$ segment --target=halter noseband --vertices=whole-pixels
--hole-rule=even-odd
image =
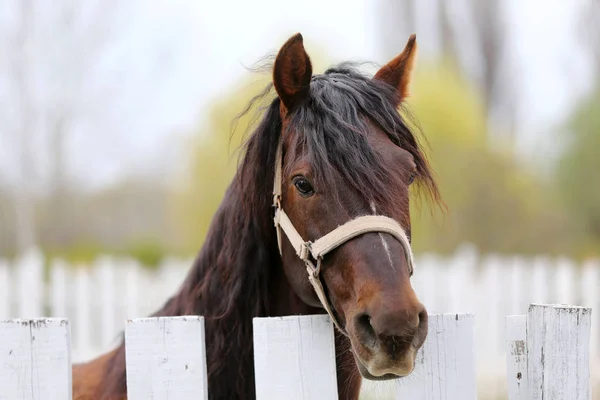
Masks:
[[[276,228],[279,251],[282,255],[281,229],[285,233],[296,252],[297,256],[305,263],[308,274],[308,278],[314,289],[321,303],[335,325],[343,334],[347,334],[335,317],[332,307],[327,300],[323,286],[320,280],[321,263],[323,256],[355,237],[370,232],[382,232],[391,234],[402,244],[409,264],[409,270],[413,271],[413,256],[409,240],[404,230],[394,219],[379,215],[370,215],[357,217],[336,228],[320,238],[313,242],[304,240],[295,228],[281,205],[282,183],[282,140],[279,140],[276,154],[273,199],[273,205],[275,209],[274,222]],[[311,259],[310,255],[316,262],[316,267]]]

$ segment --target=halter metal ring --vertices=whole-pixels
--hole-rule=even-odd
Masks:
[[[308,274],[317,279],[319,279],[322,261],[322,257],[319,256],[317,259],[317,263],[316,267],[310,259],[308,259],[304,260],[306,267],[307,265],[307,268]]]

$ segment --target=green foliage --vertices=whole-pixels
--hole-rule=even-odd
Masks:
[[[474,243],[481,252],[516,252],[527,253],[560,251],[565,245],[560,233],[564,220],[546,187],[515,160],[508,147],[491,149],[487,140],[485,113],[480,100],[473,89],[450,68],[442,65],[429,68],[419,68],[412,92],[416,94],[408,102],[412,114],[416,119],[430,145],[430,160],[437,174],[442,196],[448,207],[448,215],[436,211],[429,213],[420,207],[416,213],[413,206],[413,235],[415,249],[442,252],[452,252],[464,242]]]
[[[47,247],[43,249],[44,255],[47,260],[58,258],[66,261],[73,265],[90,265],[99,257],[108,254],[124,257],[130,257],[136,260],[144,267],[151,269],[155,269],[166,256],[172,254],[159,241],[151,239],[143,239],[139,238],[126,245],[118,247],[112,247],[104,245],[98,242],[81,242],[70,245],[63,248],[53,247]]]
[[[600,89],[583,102],[574,113],[567,124],[566,131],[569,136],[562,155],[556,168],[556,175],[557,185],[561,190],[562,199],[572,216],[577,227],[583,231],[580,247],[584,255],[595,256],[600,255],[600,179],[598,175],[600,168]]]
[[[106,254],[106,250],[100,244],[91,242],[78,242],[65,247],[44,247],[43,252],[48,260],[58,258],[65,260],[72,264],[90,264],[98,256],[102,254]]]
[[[150,269],[154,269],[158,268],[160,263],[167,255],[167,253],[162,245],[158,241],[152,240],[137,240],[122,251],[129,256],[135,259],[144,266]]]
[[[415,94],[408,98],[408,107],[417,118],[417,124],[421,126],[428,141],[433,147],[442,148],[447,146],[478,149],[484,147],[486,142],[486,131],[485,110],[475,90],[466,83],[452,67],[445,65],[439,65],[429,66],[419,66],[413,80],[411,92]]]

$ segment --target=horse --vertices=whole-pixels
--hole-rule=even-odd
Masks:
[[[416,353],[427,337],[427,312],[409,282],[413,273],[409,197],[411,184],[437,202],[441,202],[434,175],[422,145],[399,111],[407,98],[416,57],[416,35],[411,35],[402,52],[369,77],[353,64],[342,63],[327,69],[323,74],[314,74],[300,32],[289,38],[279,50],[272,66],[272,79],[263,93],[254,98],[269,96],[260,121],[245,141],[238,168],[213,219],[204,243],[180,288],[153,316],[201,315],[205,317],[208,388],[210,399],[255,399],[252,317],[329,314],[335,326],[337,384],[339,399],[358,400],[362,379],[387,380],[408,376],[414,369]],[[73,399],[127,399],[124,341],[118,347],[92,360],[73,367]]]

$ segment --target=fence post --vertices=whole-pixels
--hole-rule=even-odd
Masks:
[[[13,271],[16,277],[17,289],[16,293],[18,302],[17,315],[22,318],[39,318],[44,315],[43,308],[43,304],[45,293],[43,282],[44,257],[40,250],[35,248],[30,250],[21,256],[13,267]]]
[[[397,400],[414,399],[441,400],[477,400],[474,345],[473,335],[474,319],[473,314],[443,314],[429,316],[429,332],[424,345],[417,355],[415,369],[410,376],[398,381],[397,388]]]
[[[87,266],[81,265],[76,265],[74,273],[75,318],[73,323],[74,329],[73,341],[75,357],[78,359],[86,359],[90,357],[92,346],[92,326],[94,314],[92,314],[92,298],[90,276]]]
[[[139,291],[141,275],[140,268],[136,262],[132,260],[127,260],[124,264],[126,288],[123,298],[124,298],[124,312],[127,319],[136,317],[139,313],[139,301],[140,296]]]
[[[530,302],[535,303],[543,303],[548,302],[550,297],[549,288],[551,287],[549,277],[549,271],[551,271],[552,261],[546,257],[539,256],[535,258],[534,257],[531,275],[531,286],[529,298]]]
[[[101,318],[100,319],[101,334],[100,341],[102,348],[109,346],[117,339],[117,330],[114,324],[115,320],[115,291],[114,262],[112,258],[107,256],[102,256],[97,259],[94,266],[95,271],[98,275],[99,287],[100,292],[99,295],[100,300],[99,305]]]
[[[256,394],[258,400],[293,399],[303,400],[314,399],[338,399],[336,372],[334,335],[333,326],[328,316],[320,315],[312,316],[292,316],[268,318],[254,318],[253,323]]]
[[[584,263],[581,278],[581,285],[577,288],[581,291],[582,305],[590,308],[593,310],[597,309],[600,304],[600,297],[598,292],[598,288],[600,284],[600,262],[597,260],[589,260]],[[599,347],[600,325],[599,321],[600,313],[592,313],[591,320],[591,341],[590,345],[591,359],[596,365],[600,354],[598,351]]]
[[[529,400],[528,391],[527,356],[527,316],[522,315],[510,316],[506,317],[506,356],[507,382],[508,400]]]
[[[175,399],[208,399],[206,360],[204,323],[203,317],[197,316],[142,318],[127,321],[125,337],[128,399],[133,400],[170,398]]]
[[[564,257],[561,257],[556,260],[554,281],[555,293],[555,302],[562,304],[579,304],[576,298],[576,289],[574,285],[575,281],[575,274],[577,268],[572,260]]]
[[[67,306],[67,297],[68,289],[66,279],[68,267],[64,260],[59,259],[51,261],[50,274],[50,285],[49,289],[50,303],[50,312],[53,317],[62,318],[68,317]]]
[[[510,304],[509,311],[506,315],[520,314],[530,304],[527,298],[528,292],[523,288],[526,288],[528,284],[530,276],[530,272],[526,261],[523,257],[515,256],[510,259],[510,283],[507,287],[510,287]]]
[[[27,400],[40,399],[59,400],[63,399],[68,400],[72,398],[72,376],[70,350],[70,333],[68,321],[64,319],[35,319],[33,320],[16,320],[0,321],[0,377],[1,398]]]
[[[420,299],[428,310],[435,312],[439,303],[436,297],[437,293],[436,289],[437,279],[435,279],[437,275],[437,268],[436,259],[432,256],[428,254],[421,255],[417,255],[415,261],[416,261],[415,265],[419,265],[419,271],[414,276],[415,283],[413,285],[415,292],[420,294]]]
[[[11,290],[11,282],[10,278],[11,276],[9,263],[5,260],[0,258],[0,319],[6,319],[10,318],[11,314],[11,305],[12,301]]]
[[[528,372],[529,382],[529,399],[534,400],[552,399],[575,400],[590,400],[590,361],[589,357],[591,314],[591,309],[582,307],[559,305],[546,305],[532,304],[529,308],[527,320]]]

